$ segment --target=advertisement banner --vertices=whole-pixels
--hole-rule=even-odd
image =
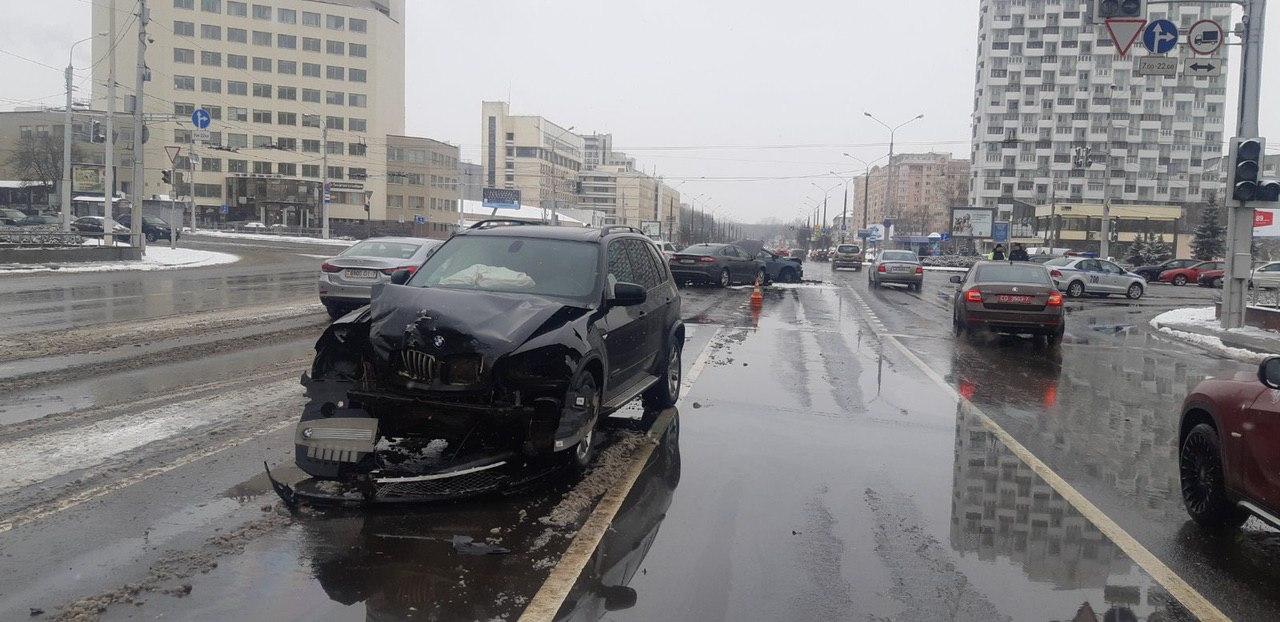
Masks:
[[[1256,209],[1254,213],[1253,236],[1256,238],[1280,238],[1280,209]]]
[[[103,193],[105,188],[104,171],[101,167],[85,166],[76,166],[72,168],[72,191],[78,193]]]
[[[661,239],[661,221],[642,221],[640,229],[644,235],[654,240]]]
[[[520,190],[514,189],[482,188],[482,207],[489,209],[508,209],[519,210],[521,206]]]
[[[993,219],[993,211],[989,209],[953,209],[952,216],[951,236],[956,237],[987,238],[992,237]]]

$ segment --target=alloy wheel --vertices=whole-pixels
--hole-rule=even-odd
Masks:
[[[1213,452],[1206,439],[1198,435],[1190,435],[1184,443],[1180,464],[1182,494],[1188,509],[1195,513],[1205,512],[1221,477],[1221,466],[1215,458]]]
[[[679,397],[681,386],[681,349],[672,346],[672,351],[669,359],[667,371],[668,393],[672,396]]]

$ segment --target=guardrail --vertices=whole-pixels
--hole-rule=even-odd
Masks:
[[[59,231],[46,231],[15,229],[0,229],[0,246],[8,247],[31,248],[74,247],[83,245],[85,237],[78,233],[70,233]]]

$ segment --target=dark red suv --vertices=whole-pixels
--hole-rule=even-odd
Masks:
[[[1241,372],[1233,377],[1204,380],[1185,399],[1179,433],[1181,486],[1184,503],[1192,519],[1203,526],[1215,529],[1239,527],[1251,514],[1280,529],[1280,373],[1280,356],[1263,361],[1256,375]]]

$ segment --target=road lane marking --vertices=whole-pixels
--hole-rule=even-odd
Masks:
[[[689,389],[708,364],[712,350],[712,345],[724,331],[718,327],[683,379],[681,398],[675,408],[664,410],[647,433],[654,442],[643,444],[634,457],[622,479],[607,491],[578,531],[557,564],[519,617],[519,622],[537,622],[553,620],[608,530],[626,498],[648,462],[650,456],[677,413],[680,405],[686,401]]]
[[[937,385],[958,401],[966,412],[977,417],[982,425],[1124,552],[1133,561],[1175,598],[1193,615],[1200,620],[1230,620],[1221,611],[1076,489],[1024,446],[983,411],[963,396],[937,372],[901,342],[898,335],[880,335],[891,343],[909,360]],[[849,288],[853,293],[861,299],[857,292]]]

